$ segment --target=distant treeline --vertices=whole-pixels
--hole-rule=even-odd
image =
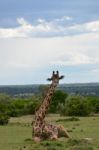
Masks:
[[[61,90],[69,94],[75,95],[79,94],[77,95],[87,96],[91,95],[92,96],[99,96],[99,83],[86,83],[82,84],[62,84],[57,87],[57,90]],[[33,95],[38,94],[39,94],[42,86],[46,86],[44,85],[37,85],[33,84],[35,85],[24,85],[8,86],[0,86],[0,93],[4,93],[15,97],[24,97]]]
[[[67,93],[60,90],[56,90],[52,98],[51,104],[49,109],[49,113],[59,113],[60,115],[67,116],[85,116],[94,115],[99,113],[99,97],[97,96],[90,96],[72,95],[68,95]],[[14,97],[4,94],[0,94],[0,125],[3,125],[8,123],[10,117],[18,117],[18,116],[34,114],[37,109],[38,109],[42,102],[44,94],[47,91],[43,88],[45,87],[40,87],[40,91],[42,88],[42,92],[38,95],[26,97],[22,98],[23,97]]]

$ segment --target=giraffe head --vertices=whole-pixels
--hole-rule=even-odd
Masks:
[[[56,74],[55,71],[53,71],[51,78],[46,79],[49,81],[52,81],[54,83],[58,83],[60,79],[63,79],[64,78],[63,74],[62,76],[59,76],[59,71],[56,71]]]

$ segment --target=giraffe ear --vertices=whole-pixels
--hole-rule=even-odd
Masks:
[[[59,79],[63,79],[65,77],[63,75],[59,77]]]
[[[52,81],[52,78],[48,78],[47,81]]]

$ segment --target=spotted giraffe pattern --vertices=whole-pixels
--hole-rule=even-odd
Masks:
[[[68,137],[69,137],[69,136],[65,130],[62,129],[64,128],[61,128],[61,127],[46,123],[44,119],[45,119],[45,116],[49,108],[53,94],[54,94],[55,89],[59,82],[59,80],[63,78],[63,76],[59,76],[59,72],[57,70],[56,75],[54,71],[53,71],[52,77],[47,80],[52,81],[52,84],[51,84],[47,93],[41,105],[37,111],[36,110],[35,116],[35,120],[33,126],[33,137],[35,140],[35,137],[41,139],[39,140],[47,139],[45,138],[51,139],[58,138],[59,136],[60,131],[62,132],[64,131],[64,135]]]

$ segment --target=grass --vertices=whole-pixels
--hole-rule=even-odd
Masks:
[[[44,141],[38,144],[37,144],[33,142],[31,137],[32,129],[31,123],[33,118],[32,116],[25,116],[17,118],[11,118],[9,124],[5,126],[0,126],[0,150],[99,150],[99,116],[95,117],[79,117],[79,120],[77,121],[73,119],[73,120],[69,118],[61,117],[58,115],[53,115],[53,114],[47,116],[47,120],[57,124],[61,124],[65,126],[70,133],[71,138],[70,139],[66,139],[62,138],[57,141]],[[59,119],[59,123],[58,121]]]
[[[70,118],[60,119],[56,120],[56,122],[60,122],[73,121],[79,121],[81,120],[77,117],[68,117]]]

